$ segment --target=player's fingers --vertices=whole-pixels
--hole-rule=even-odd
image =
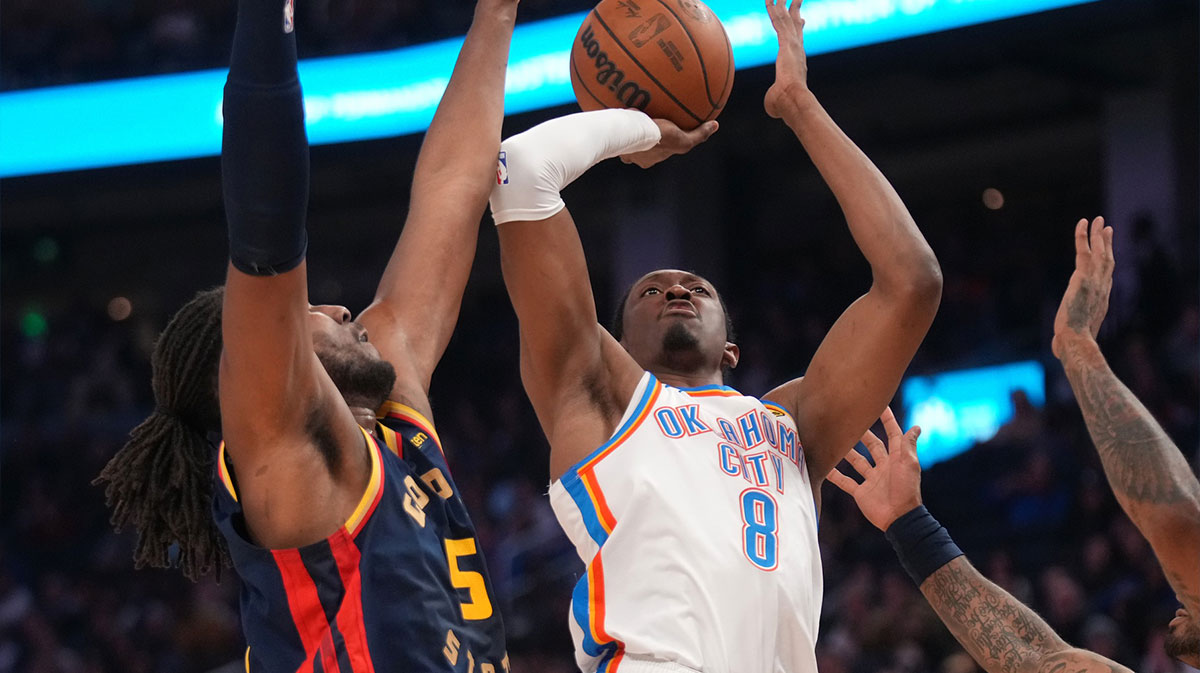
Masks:
[[[1077,257],[1085,255],[1089,252],[1088,235],[1088,220],[1082,217],[1077,223],[1075,229],[1075,249]]]
[[[1115,254],[1113,246],[1114,229],[1110,226],[1105,226],[1103,218],[1101,216],[1098,220],[1103,229],[1103,238],[1105,245],[1105,251],[1103,261],[1106,268],[1106,273],[1111,274],[1112,269],[1115,264]]]
[[[854,448],[845,456],[845,460],[861,475],[866,477],[873,468],[867,459]]]
[[[695,129],[686,133],[691,147],[695,146],[706,141],[719,129],[719,123],[714,120],[703,123]]]
[[[798,20],[800,19],[800,13],[802,2],[802,0],[792,0],[788,10],[793,19]]]
[[[1094,259],[1102,260],[1105,253],[1105,247],[1103,233],[1104,226],[1102,218],[1097,217],[1090,222],[1089,229],[1089,243],[1092,253]]]
[[[868,450],[876,467],[880,462],[887,454],[887,448],[881,440],[868,429],[864,434],[860,440]],[[853,450],[852,453],[857,453]]]
[[[828,474],[827,479],[841,490],[852,496],[859,487],[858,482],[843,473],[839,469],[834,469]]]
[[[917,443],[922,431],[920,426],[913,426],[904,435],[903,450],[906,455],[914,460],[917,460]]]
[[[904,434],[897,421],[893,412],[888,405],[881,416],[881,419],[885,432],[889,439],[889,443],[896,438],[900,437]]]

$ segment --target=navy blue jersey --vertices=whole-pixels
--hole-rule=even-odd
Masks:
[[[369,484],[357,508],[345,525],[323,541],[297,549],[271,550],[256,546],[248,535],[222,445],[219,454],[213,516],[226,539],[241,583],[241,616],[248,647],[245,659],[246,670],[313,673],[426,672],[496,673],[509,671],[502,623],[473,526],[450,475],[436,431],[428,421],[409,407],[388,401],[381,411],[374,438],[364,431],[373,464]]]

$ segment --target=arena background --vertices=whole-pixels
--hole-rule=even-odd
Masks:
[[[1098,3],[814,57],[810,62],[810,85],[836,120],[892,180],[940,258],[946,284],[939,316],[910,370],[919,374],[1031,359],[1045,364],[1047,405],[1039,409],[1015,397],[1016,414],[994,438],[925,472],[926,501],[985,574],[1036,607],[1065,638],[1147,673],[1180,669],[1160,652],[1162,635],[1176,604],[1148,547],[1114,502],[1050,345],[1052,316],[1071,267],[1071,227],[1078,218],[1104,214],[1118,231],[1116,290],[1101,341],[1110,361],[1195,464],[1200,406],[1198,281],[1200,49],[1195,0],[1103,0]],[[132,532],[110,533],[101,490],[88,484],[151,406],[148,351],[170,312],[197,290],[222,282],[226,253],[217,158],[4,179],[0,184],[0,309],[2,473],[0,512],[0,671],[235,671],[242,651],[233,572],[192,585],[175,571],[131,569]],[[689,155],[648,171],[611,161],[565,191],[584,238],[602,317],[628,282],[655,265],[684,265],[716,280],[736,319],[744,358],[730,384],[752,395],[801,372],[831,322],[869,284],[869,270],[852,243],[835,202],[789,130],[763,113],[760,101],[774,74],[766,67],[740,71],[718,135]],[[514,671],[573,671],[565,619],[570,586],[582,569],[545,503],[547,448],[518,382],[515,322],[500,279],[496,236],[486,217],[460,324],[432,386],[436,416],[459,484],[478,523],[507,623]],[[0,8],[3,90],[222,65],[232,29],[232,2],[114,2],[8,0]],[[821,531],[826,587],[819,652],[820,673],[966,673],[974,668],[904,575],[882,538],[841,493],[828,486]],[[313,148],[310,284],[313,301],[364,307],[400,229],[420,135]],[[470,3],[423,0],[299,4],[298,21],[302,56],[359,52],[460,34],[469,22]],[[587,8],[586,0],[521,0],[522,21]],[[563,107],[506,118],[506,135],[572,109]]]

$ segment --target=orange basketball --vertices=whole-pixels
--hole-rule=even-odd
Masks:
[[[607,108],[639,108],[652,117],[671,120],[683,129],[690,130],[717,116],[725,105],[731,90],[734,68],[731,46],[722,24],[707,6],[698,0],[602,0],[585,19],[571,48],[570,75],[577,101],[584,110]]]

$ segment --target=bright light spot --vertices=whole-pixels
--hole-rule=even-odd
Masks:
[[[30,339],[37,339],[43,337],[48,330],[48,323],[44,315],[43,315],[35,309],[30,309],[25,312],[20,321],[20,327],[23,334]]]
[[[982,200],[985,207],[991,210],[999,210],[1004,206],[1005,200],[1003,195],[999,190],[989,187],[983,191]]]
[[[131,316],[133,308],[132,303],[127,297],[119,296],[110,300],[107,306],[107,314],[113,320],[119,322],[125,320]]]

